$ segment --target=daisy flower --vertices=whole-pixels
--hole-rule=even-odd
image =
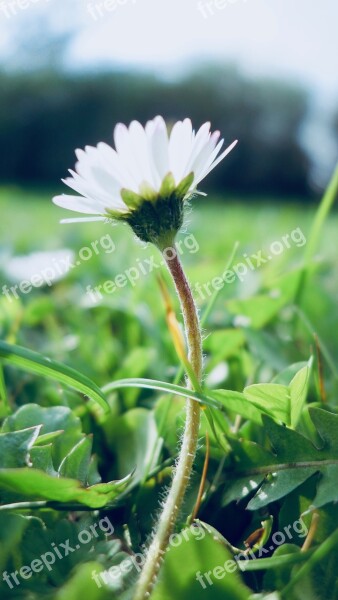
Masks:
[[[128,222],[138,237],[145,242],[151,242],[162,248],[171,243],[183,223],[184,201],[194,193],[198,193],[197,186],[223,159],[235,147],[237,140],[221,152],[224,141],[217,130],[211,134],[210,123],[204,123],[196,133],[189,118],[176,122],[170,133],[162,116],[158,116],[143,127],[138,121],[132,121],[129,128],[120,123],[116,125],[114,132],[115,149],[101,141],[96,147],[86,146],[84,150],[76,150],[77,162],[74,170],[69,170],[71,176],[62,181],[80,195],[61,195],[53,198],[53,202],[59,206],[88,216],[78,218],[66,219],[61,222],[97,221],[109,219],[116,219]]]

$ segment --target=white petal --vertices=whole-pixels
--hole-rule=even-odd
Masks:
[[[190,119],[185,119],[185,122],[178,121],[174,126],[171,132],[169,143],[169,151],[170,171],[173,173],[176,183],[179,183],[182,178],[182,175],[190,154],[192,146],[192,128]]]
[[[170,170],[169,157],[169,143],[167,129],[166,125],[162,117],[158,116],[153,121],[149,121],[146,126],[146,132],[151,154],[151,158],[155,171],[156,185],[159,187],[164,178]]]
[[[191,172],[191,167],[196,158],[207,143],[210,137],[210,132],[209,134],[210,126],[210,121],[201,126],[197,133],[198,134],[193,134],[191,150],[189,160],[186,169],[185,176]]]
[[[227,147],[224,151],[211,165],[204,174],[201,175],[195,183],[196,185],[212,171],[231,151],[236,145],[238,142],[238,140],[235,140],[234,142]]]
[[[139,170],[138,175],[141,181],[146,180],[154,189],[157,183],[153,176],[153,171],[150,162],[150,154],[147,136],[143,127],[138,121],[132,121],[129,128],[130,137],[132,144],[132,151],[134,158],[135,164]]]
[[[106,221],[108,217],[97,217],[93,216],[91,217],[87,217],[71,218],[63,219],[59,222],[62,224],[66,224],[83,222],[87,222]]]
[[[104,142],[100,142],[97,146],[103,160],[107,169],[115,178],[120,184],[121,188],[125,188],[132,189],[133,182],[118,153],[110,146]]]
[[[103,213],[102,207],[93,201],[88,199],[81,196],[74,196],[63,194],[64,195],[55,196],[53,199],[53,203],[61,207],[75,212],[79,212],[87,214],[94,214],[99,215]]]
[[[201,151],[195,161],[192,169],[195,175],[195,183],[201,180],[208,169],[217,156],[223,145],[224,139],[220,140],[216,146],[216,143],[219,136],[219,132],[215,132],[216,134],[212,134],[209,141]]]
[[[114,138],[116,149],[124,168],[125,168],[132,184],[132,185],[127,187],[137,193],[143,178],[140,175],[139,169],[133,158],[132,147],[129,131],[125,125],[121,123],[116,125],[114,132]]]
[[[98,186],[95,186],[95,184],[89,183],[74,172],[70,171],[73,176],[62,180],[66,185],[83,196],[99,204],[106,206],[110,199]]]

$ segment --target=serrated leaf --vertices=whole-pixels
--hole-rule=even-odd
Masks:
[[[264,428],[270,440],[273,452],[269,452],[256,444],[245,440],[229,439],[234,454],[232,464],[229,471],[229,476],[240,478],[240,484],[236,483],[239,498],[243,497],[246,488],[250,491],[250,480],[262,475],[267,477],[252,500],[248,504],[249,510],[256,510],[287,495],[317,472],[320,474],[317,486],[317,494],[312,504],[317,507],[338,499],[336,480],[338,461],[338,416],[318,408],[310,408],[310,415],[316,426],[322,441],[322,446],[318,448],[309,440],[299,433],[293,430],[275,423],[270,417],[263,416]],[[226,491],[225,499],[235,499],[231,484]],[[245,475],[248,480],[245,484]]]
[[[58,468],[64,458],[83,437],[81,420],[67,407],[63,406],[47,407],[42,407],[36,404],[29,404],[21,407],[12,415],[5,419],[2,428],[3,432],[15,431],[29,427],[41,425],[40,433],[34,444],[35,446],[48,443],[49,441],[53,441],[53,460],[55,468]]]
[[[30,457],[33,469],[38,469],[43,471],[50,475],[54,476],[58,475],[54,468],[52,457],[52,445],[50,444],[45,446],[33,446],[30,451]]]
[[[290,469],[274,473],[270,475],[267,481],[256,494],[254,498],[248,503],[247,508],[251,510],[256,510],[285,496],[290,493],[315,473],[317,469],[315,468],[308,468]]]
[[[2,433],[0,435],[0,469],[24,466],[29,464],[29,452],[38,436],[41,426],[38,426],[29,428],[14,432]]]

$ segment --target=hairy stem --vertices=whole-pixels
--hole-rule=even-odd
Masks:
[[[144,600],[149,597],[156,580],[161,564],[162,559],[166,551],[171,533],[172,533],[182,504],[189,481],[197,449],[200,418],[200,405],[195,401],[188,398],[186,406],[186,416],[185,427],[181,446],[170,490],[165,502],[151,543],[148,551],[143,569],[137,585],[134,600]],[[202,346],[200,325],[196,308],[189,284],[182,268],[175,246],[167,248],[163,254],[173,279],[180,302],[183,315],[187,342],[189,352],[188,357],[197,379],[200,383],[202,374]],[[187,386],[192,387],[190,381]]]

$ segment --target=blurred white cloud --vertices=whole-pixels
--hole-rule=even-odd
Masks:
[[[200,59],[213,58],[238,62],[248,71],[256,73],[274,73],[303,80],[328,93],[338,92],[337,64],[338,48],[337,39],[338,5],[337,0],[322,0],[317,2],[304,0],[116,0],[115,10],[110,12],[101,7],[101,16],[96,12],[96,22],[88,11],[88,6],[98,6],[105,3],[95,0],[89,2],[81,1],[83,32],[74,44],[73,57],[80,62],[93,63],[103,61],[153,67],[165,73],[173,64],[180,65]],[[216,8],[218,2],[223,8]]]

